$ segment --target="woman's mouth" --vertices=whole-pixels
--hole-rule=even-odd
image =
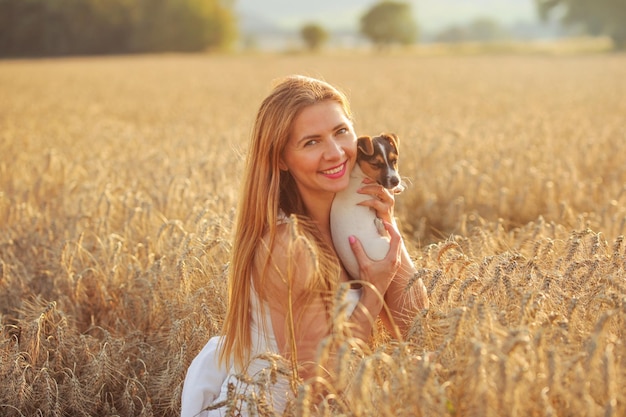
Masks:
[[[346,170],[347,165],[346,161],[340,165],[330,169],[323,171],[321,171],[322,174],[332,179],[339,178],[343,176]]]

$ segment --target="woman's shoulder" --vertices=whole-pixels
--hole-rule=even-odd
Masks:
[[[258,252],[262,257],[271,256],[275,262],[284,263],[288,257],[296,248],[293,244],[296,244],[290,222],[288,221],[277,223],[272,237],[269,231],[265,232],[261,240],[261,244]]]
[[[273,300],[280,306],[286,300],[290,277],[299,276],[306,276],[312,265],[307,260],[307,252],[301,240],[296,238],[288,217],[285,221],[276,223],[273,236],[267,230],[262,238],[256,252],[254,265],[256,283],[260,291],[259,295],[262,299]],[[296,287],[292,288],[294,292],[298,292],[302,284],[296,279]]]
[[[262,261],[259,265],[264,263],[262,260],[270,256],[276,261],[280,256],[288,246],[290,222],[288,218],[284,213],[280,212],[276,220],[274,227],[268,227],[263,234],[257,246],[256,257],[257,262]]]
[[[301,239],[301,234],[297,232],[297,227],[290,217],[285,216],[279,221],[277,221],[273,236],[271,234],[269,230],[265,232],[261,240],[261,244],[257,253],[259,255],[258,260],[267,260],[268,255],[275,269],[279,270],[284,270],[295,263],[299,265],[300,268],[305,267],[309,263],[305,260],[310,257],[310,249],[306,239]]]

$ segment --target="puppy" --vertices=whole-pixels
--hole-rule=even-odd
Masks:
[[[362,201],[373,198],[369,195],[357,193],[357,189],[364,185],[363,181],[367,176],[384,187],[397,193],[403,190],[397,167],[399,154],[398,149],[399,138],[394,134],[383,134],[373,138],[366,136],[358,138],[356,163],[351,173],[348,187],[335,195],[331,209],[330,219],[332,237],[336,252],[350,276],[355,279],[359,279],[359,266],[349,243],[349,236],[353,235],[360,241],[368,257],[374,260],[379,260],[385,257],[389,249],[389,237],[380,219],[377,218],[374,210],[368,207],[357,205]]]

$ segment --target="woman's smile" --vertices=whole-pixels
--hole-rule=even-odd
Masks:
[[[335,179],[340,178],[346,173],[347,165],[347,161],[346,161],[340,165],[330,169],[321,172],[323,174],[331,179]]]

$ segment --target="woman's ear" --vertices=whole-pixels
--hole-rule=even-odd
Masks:
[[[283,160],[282,157],[278,162],[278,166],[281,171],[288,171],[288,168],[286,164]]]

